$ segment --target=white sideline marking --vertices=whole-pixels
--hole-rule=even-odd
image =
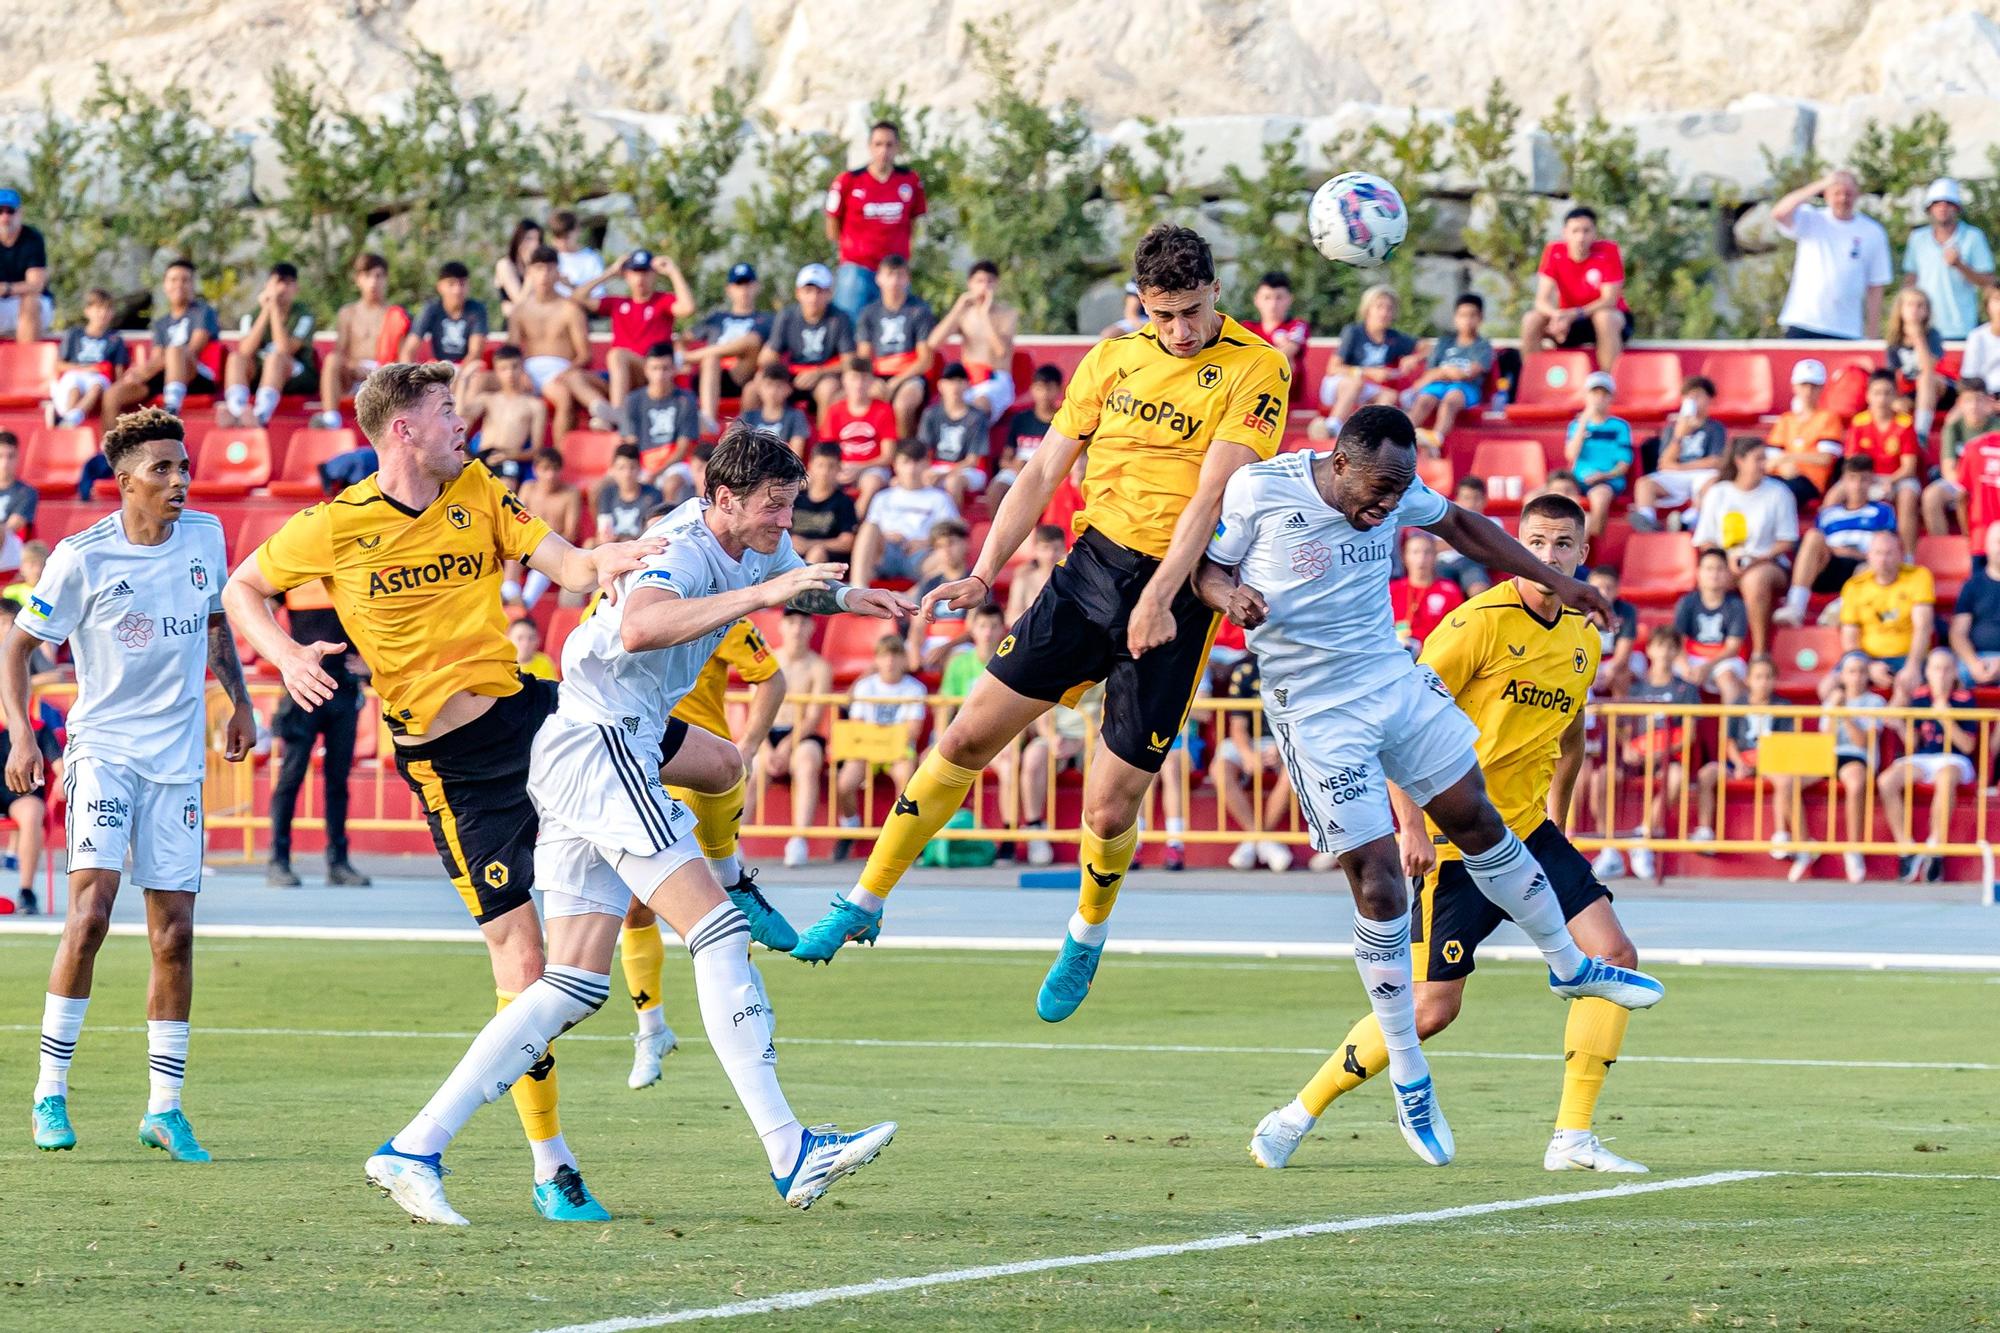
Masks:
[[[1328,1048],[1147,1043],[1071,1043],[977,1040],[939,1040],[779,1036],[779,1045],[861,1048],[995,1051],[1283,1056],[1325,1056]],[[1619,1063],[1651,1063],[1681,1065],[1824,1068],[1834,1069],[1975,1072],[2000,1071],[2000,1063],[1965,1061],[1913,1061],[1620,1054]],[[374,1040],[471,1040],[479,1034],[471,1031],[419,1031],[195,1026],[196,1033],[215,1036]],[[1430,1059],[1555,1062],[1563,1058],[1554,1052],[1426,1051]],[[559,1038],[564,1043],[630,1043],[631,1036],[572,1032]],[[147,1029],[137,1025],[90,1025],[91,1033],[142,1034]],[[38,1024],[0,1024],[0,1033],[38,1033]],[[682,1044],[708,1044],[701,1034],[679,1033]]]
[[[1959,971],[2000,971],[2000,954],[1966,954],[1849,950],[1763,949],[1648,946],[1642,958],[1648,964],[1883,970]],[[359,927],[217,924],[196,926],[197,939],[240,939],[481,944],[483,937],[473,928]],[[1292,959],[1351,959],[1352,942],[1136,939],[1111,939],[1106,945],[1107,954]],[[997,937],[946,935],[885,935],[875,947],[899,950],[1047,953],[1056,947],[1060,937]],[[62,927],[60,919],[0,920],[0,935],[58,935]],[[1540,952],[1524,945],[1483,945],[1481,958],[1501,962],[1539,962]],[[141,922],[119,922],[109,928],[114,936],[143,937],[147,930]]]

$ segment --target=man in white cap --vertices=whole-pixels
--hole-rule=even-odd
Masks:
[[[822,415],[839,395],[843,361],[856,351],[855,328],[845,313],[831,304],[833,273],[825,264],[814,262],[800,268],[795,283],[795,301],[780,312],[759,355],[759,366],[782,365],[792,374],[795,388],[812,396],[817,415]],[[767,413],[783,405],[766,402]]]
[[[1789,409],[1774,420],[1766,436],[1770,474],[1784,481],[1803,508],[1825,493],[1842,455],[1847,426],[1839,414],[1821,405],[1827,375],[1823,362],[1808,357],[1795,363],[1791,375],[1792,400]]]
[[[1857,211],[1860,188],[1852,171],[1837,170],[1784,196],[1774,205],[1772,217],[1781,235],[1798,243],[1789,290],[1778,319],[1787,337],[1854,340],[1881,335],[1883,294],[1893,275],[1888,236],[1880,224]],[[1824,197],[1825,207],[1808,206],[1808,201]]]
[[[1905,246],[1902,264],[1905,285],[1921,288],[1932,304],[1932,326],[1947,340],[1962,340],[1981,322],[1981,292],[1995,283],[1995,262],[1989,243],[1981,229],[1962,220],[1962,197],[1958,181],[1943,176],[1930,184],[1923,200],[1928,223],[1912,231]]]

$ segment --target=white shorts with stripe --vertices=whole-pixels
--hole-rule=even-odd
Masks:
[[[547,719],[538,731],[531,750],[528,791],[540,817],[535,858],[536,887],[543,891],[545,917],[598,913],[623,916],[634,894],[647,895],[672,873],[702,855],[693,834],[696,820],[687,807],[667,794],[656,771],[617,726],[573,720],[558,714]]]
[[[163,783],[146,778],[125,765],[85,755],[69,759],[63,769],[67,863],[69,871],[94,869],[124,871],[129,850],[131,861],[130,882],[141,889],[194,893],[201,888],[205,842],[201,782]]]

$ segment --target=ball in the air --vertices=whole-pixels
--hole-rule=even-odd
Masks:
[[[1329,260],[1362,268],[1375,268],[1387,260],[1404,240],[1408,229],[1408,213],[1397,189],[1381,177],[1365,172],[1346,172],[1324,183],[1314,194],[1308,210],[1308,227],[1314,246]]]

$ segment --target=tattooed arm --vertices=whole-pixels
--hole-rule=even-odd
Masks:
[[[225,758],[230,762],[241,762],[255,745],[257,729],[255,715],[226,613],[215,613],[208,618],[208,667],[234,706],[225,734]]]

